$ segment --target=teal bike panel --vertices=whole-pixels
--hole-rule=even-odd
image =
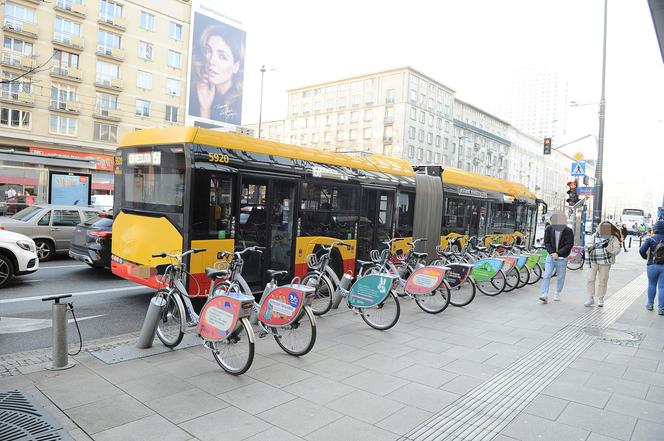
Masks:
[[[395,276],[382,274],[371,274],[363,277],[357,280],[351,288],[349,295],[349,303],[351,307],[363,308],[367,308],[375,306],[383,302],[390,292]]]

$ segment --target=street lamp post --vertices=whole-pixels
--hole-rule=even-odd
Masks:
[[[605,108],[606,104],[605,97],[606,52],[607,42],[607,16],[608,0],[604,0],[604,21],[603,44],[602,76],[601,85],[601,96],[599,106],[599,121],[598,144],[598,156],[595,173],[596,196],[593,206],[593,223],[596,227],[601,222],[603,198],[603,160],[604,140],[605,118]]]
[[[263,93],[264,75],[265,71],[266,73],[266,68],[263,64],[260,69],[261,75],[260,96],[259,115],[258,132],[258,136],[259,140],[261,138],[262,116]]]

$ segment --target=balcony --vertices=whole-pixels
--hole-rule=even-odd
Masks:
[[[80,50],[84,50],[84,41],[83,37],[78,36],[58,31],[54,31],[53,43],[69,48]]]
[[[99,76],[99,74],[96,78],[95,83],[96,86],[112,90],[119,91],[123,90],[123,81],[118,78]]]
[[[123,49],[119,48],[102,46],[103,45],[98,45],[96,50],[97,55],[107,57],[119,61],[124,61],[125,57],[125,53]]]
[[[126,23],[125,18],[119,16],[109,15],[101,15],[98,19],[98,23],[112,27],[119,30],[126,30]]]
[[[386,143],[392,143],[393,141],[393,137],[391,136],[383,136],[383,142]]]
[[[11,17],[5,17],[3,24],[3,31],[9,32],[33,38],[37,38],[38,34],[38,28],[37,24],[25,22]]]
[[[118,109],[114,109],[97,106],[94,112],[93,117],[110,121],[117,122],[121,121],[121,114]]]
[[[393,124],[394,122],[394,117],[392,116],[385,116],[384,120],[384,124]]]
[[[0,101],[21,105],[30,106],[34,106],[35,103],[35,99],[33,94],[29,92],[19,91],[8,88],[3,88],[0,92]]]
[[[4,50],[2,53],[2,58],[0,59],[0,63],[4,66],[12,67],[23,70],[29,70],[33,68],[37,65],[36,56],[32,55],[27,55],[17,52]]]
[[[68,66],[58,66],[57,64],[52,67],[51,76],[79,82],[82,80],[82,72],[80,69]]]
[[[50,110],[74,114],[80,114],[80,102],[76,101],[67,101],[51,100]]]
[[[80,18],[84,18],[86,15],[86,9],[84,4],[75,3],[71,0],[56,0],[54,7],[55,10],[73,15]]]

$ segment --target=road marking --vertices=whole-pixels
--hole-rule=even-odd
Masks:
[[[8,334],[28,332],[48,328],[52,326],[52,319],[36,319],[24,318],[2,317],[0,320],[0,334]],[[80,321],[101,317],[105,315],[95,315],[93,316],[81,317],[76,320]],[[74,323],[74,318],[68,320],[68,323]]]
[[[33,301],[40,300],[45,297],[59,295],[70,294],[74,297],[79,297],[91,295],[102,294],[116,292],[120,292],[136,290],[151,290],[150,288],[142,286],[131,286],[129,287],[113,288],[98,290],[78,292],[65,293],[53,294],[48,293],[41,296],[35,296],[11,299],[6,299],[0,300],[0,304],[15,303],[29,301]]]
[[[42,266],[37,270],[50,269],[54,269],[71,268],[84,267],[88,267],[88,265],[74,264],[73,265],[69,265],[49,266]]]

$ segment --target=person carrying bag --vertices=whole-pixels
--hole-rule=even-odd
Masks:
[[[592,236],[587,246],[586,246],[591,264],[590,270],[587,275],[587,289],[588,299],[584,304],[587,308],[595,304],[595,296],[597,296],[597,306],[603,307],[604,303],[604,297],[607,290],[609,275],[611,267],[615,262],[615,257],[620,253],[622,248],[621,243],[622,234],[614,225],[606,221],[599,225],[597,232]],[[596,290],[596,281],[599,277],[598,285]]]
[[[650,311],[654,310],[654,301],[657,290],[659,291],[658,304],[658,315],[664,315],[664,221],[661,220],[656,222],[653,228],[655,234],[645,240],[639,250],[641,256],[647,260],[648,292],[648,297],[646,309]]]

